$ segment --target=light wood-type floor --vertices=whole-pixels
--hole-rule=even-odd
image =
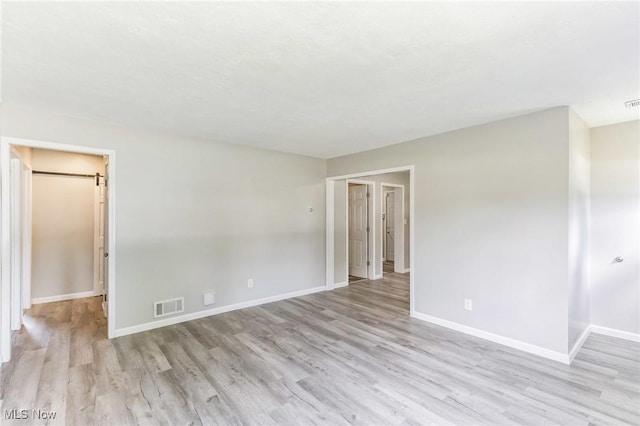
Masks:
[[[14,334],[14,359],[2,366],[1,394],[3,412],[8,409],[37,409],[58,411],[54,423],[83,425],[96,424],[250,424],[257,425],[350,424],[371,425],[458,424],[640,424],[640,349],[638,344],[592,334],[570,367],[412,319],[408,315],[408,276],[390,273],[377,282],[362,281],[345,288],[214,316],[112,340],[105,339],[105,325],[97,298],[38,305],[28,312],[25,328]]]

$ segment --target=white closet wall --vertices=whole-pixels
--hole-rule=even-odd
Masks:
[[[33,178],[32,289],[32,298],[36,303],[49,301],[53,298],[71,298],[79,293],[92,292],[94,287],[94,239],[95,179],[78,177],[42,175],[34,173]],[[88,174],[104,173],[103,158],[96,156],[34,149],[32,153],[32,164],[34,171],[41,171]]]

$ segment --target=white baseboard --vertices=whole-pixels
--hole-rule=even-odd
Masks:
[[[348,286],[348,282],[344,281],[346,282],[342,282],[336,283],[331,287],[331,289],[335,289]]]
[[[37,298],[33,298],[31,301],[32,304],[39,304],[55,302],[82,298],[89,297],[93,297],[100,296],[102,293],[97,293],[93,291],[82,292],[60,295],[45,297]]]
[[[588,325],[578,338],[573,345],[569,353],[569,363],[573,362],[574,358],[585,342],[591,333],[592,331],[592,325]]]
[[[622,339],[640,343],[640,334],[633,333],[619,330],[605,327],[591,324],[590,331],[593,333],[605,335]]]
[[[322,286],[268,297],[229,305],[182,315],[123,328],[115,330],[115,337],[124,336],[163,327],[206,317],[232,311],[251,307],[283,300],[302,296],[319,292],[326,291],[326,286]]]
[[[374,280],[381,279],[383,278],[383,274],[377,274],[379,275],[374,275],[372,279]]]
[[[569,355],[520,341],[457,323],[428,315],[413,311],[410,315],[415,318],[447,328],[477,337],[539,356],[566,364],[570,364]]]

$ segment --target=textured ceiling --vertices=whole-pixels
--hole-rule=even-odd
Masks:
[[[341,3],[300,3],[71,2],[3,2],[2,57],[3,102],[45,108],[59,113],[130,125],[149,127],[219,142],[242,144],[326,158],[365,150],[560,105],[572,105],[590,127],[638,118],[639,110],[624,109],[623,101],[640,97],[640,6],[639,2],[539,3]]]

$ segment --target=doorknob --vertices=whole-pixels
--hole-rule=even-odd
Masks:
[[[623,257],[618,256],[619,257],[617,257],[613,260],[617,263],[620,263],[624,261]]]
[[[109,253],[105,252],[104,255],[104,256],[106,259],[109,255]]]

